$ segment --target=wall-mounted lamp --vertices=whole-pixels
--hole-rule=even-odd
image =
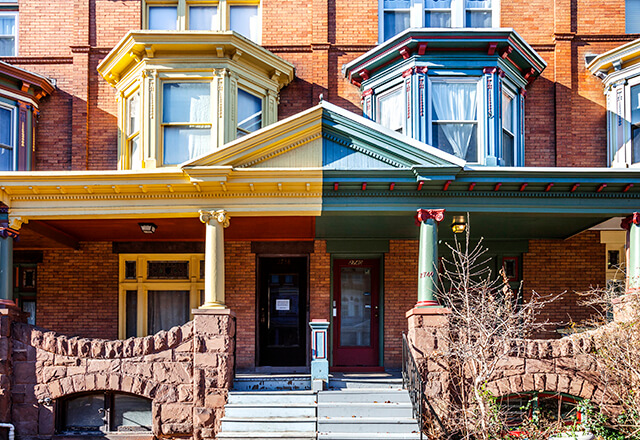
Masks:
[[[452,222],[451,227],[453,232],[456,234],[465,232],[467,225],[465,216],[461,215],[457,216],[454,216]]]
[[[156,232],[157,226],[153,223],[139,223],[140,228],[143,233],[148,234],[152,234]]]

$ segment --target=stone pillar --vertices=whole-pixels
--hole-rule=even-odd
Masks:
[[[314,320],[309,323],[312,331],[311,338],[312,343],[311,370],[311,389],[315,392],[325,389],[329,379],[328,374],[327,338],[327,331],[329,326],[329,322],[324,320]]]
[[[437,278],[438,260],[437,251],[438,245],[437,224],[444,219],[444,209],[431,210],[423,209],[418,209],[416,217],[417,222],[420,226],[418,273],[418,301],[415,307],[433,307],[439,305],[435,298],[435,294],[437,287]]]
[[[224,271],[225,267],[224,250],[224,228],[229,227],[229,218],[228,214],[225,210],[209,211],[200,210],[200,220],[206,224],[205,259],[205,279],[204,302],[200,308],[205,309],[225,309],[225,280]]]

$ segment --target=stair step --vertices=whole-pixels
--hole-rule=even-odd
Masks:
[[[269,403],[258,404],[254,403],[248,403],[246,404],[227,404],[225,407],[225,417],[234,418],[252,417],[257,414],[263,417],[316,417],[316,403],[298,404],[287,403],[283,404]]]
[[[318,418],[318,432],[365,433],[411,433],[418,430],[418,425],[415,419],[409,418],[385,417],[333,417],[329,418]]]
[[[390,417],[411,418],[413,414],[413,408],[410,402],[397,403],[370,403],[366,402],[348,403],[318,403],[318,418],[337,417]]]
[[[316,432],[316,420],[315,416],[311,417],[255,417],[232,418],[224,416],[221,421],[221,432],[255,432],[257,433],[285,431],[298,432]]]
[[[233,386],[233,390],[238,391],[268,391],[289,390],[293,391],[300,390],[310,390],[310,375],[274,375],[270,376],[250,375],[236,375]]]
[[[277,404],[281,405],[292,404],[315,404],[316,400],[316,394],[310,391],[254,391],[250,392],[246,391],[229,391],[228,404]]]
[[[367,403],[410,403],[410,398],[407,390],[397,389],[346,389],[338,391],[324,391],[318,393],[318,403]]]
[[[221,432],[217,435],[216,439],[252,440],[271,440],[275,439],[296,440],[316,440],[317,438],[316,433],[306,433],[286,431],[279,432],[265,432],[261,433],[249,432]]]

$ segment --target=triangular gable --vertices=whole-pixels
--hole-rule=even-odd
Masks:
[[[387,129],[374,122],[328,103],[324,102],[317,106],[231,142],[219,150],[180,165],[184,168],[198,167],[229,166],[236,168],[310,168],[330,170],[405,169],[417,166],[462,168],[465,162],[453,156]]]

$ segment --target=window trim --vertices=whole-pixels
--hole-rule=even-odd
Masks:
[[[140,87],[135,87],[128,95],[124,97],[124,128],[123,132],[124,144],[126,151],[125,155],[127,159],[127,169],[140,169],[144,167],[144,154],[141,134],[142,132],[142,114],[143,110],[142,99],[142,91]],[[130,132],[130,105],[131,99],[137,94],[138,96],[138,129],[134,132]],[[134,159],[131,148],[132,142],[138,136],[139,147],[138,148],[140,157],[138,159],[141,168],[134,168]]]
[[[239,81],[235,96],[236,103],[235,107],[236,113],[235,117],[236,129],[236,139],[245,136],[258,130],[265,126],[265,105],[266,101],[264,95],[251,88],[246,86],[244,83]],[[238,97],[239,91],[242,91],[260,99],[261,103],[261,112],[260,127],[256,130],[252,131],[248,131],[240,128],[239,125],[240,121],[238,121]],[[237,133],[240,129],[244,134],[242,136],[238,136]]]
[[[505,130],[513,137],[513,163],[512,167],[517,167],[521,165],[520,154],[522,150],[520,146],[520,124],[518,107],[519,103],[518,97],[518,93],[505,84],[504,80],[502,84],[500,108],[500,115],[501,123],[500,127],[501,141],[501,148],[499,160],[503,162],[505,156],[504,154],[505,148],[503,139]],[[504,95],[508,95],[511,99],[511,117],[512,127],[511,131],[505,129],[504,124],[503,103]]]
[[[385,127],[395,132],[402,134],[407,134],[406,102],[406,93],[404,93],[404,81],[400,80],[401,81],[394,81],[391,86],[386,88],[380,92],[376,93],[374,101],[375,120],[382,125],[381,120],[381,116],[380,112],[381,108],[380,103],[380,99],[393,93],[399,91],[402,98],[403,105],[402,106],[402,132],[389,127]]]
[[[0,9],[0,17],[7,16],[13,16],[15,21],[14,28],[15,32],[14,33],[14,54],[5,56],[0,55],[0,58],[5,57],[16,57],[20,55],[18,51],[19,47],[19,14],[18,10],[12,10]],[[13,4],[9,4],[6,6],[14,6]],[[16,2],[14,7],[17,7],[17,2]],[[2,36],[1,38],[5,38],[8,36]]]
[[[8,145],[0,144],[0,148],[8,150],[11,150],[11,167],[8,171],[12,171],[16,170],[17,166],[17,145],[18,129],[17,131],[18,119],[17,121],[18,115],[17,106],[8,104],[0,101],[0,108],[11,111],[11,126],[12,132],[11,137],[12,145]]]
[[[189,319],[194,319],[191,310],[198,308],[201,304],[201,292],[204,288],[204,276],[200,278],[200,261],[204,261],[204,254],[119,254],[119,339],[126,339],[127,332],[126,325],[126,319],[127,315],[126,302],[127,291],[137,291],[137,337],[147,336],[148,314],[148,291],[177,290],[189,291],[189,302],[190,308]],[[180,261],[189,263],[189,279],[149,279],[146,274],[148,261]],[[126,278],[125,266],[127,261],[136,261],[136,279]]]
[[[485,10],[485,8],[465,8],[465,0],[451,0],[451,9],[443,8],[451,11],[451,28],[466,28],[466,13],[467,9],[478,10]],[[425,27],[425,16],[426,11],[435,9],[426,8],[425,0],[410,0],[411,4],[408,10],[410,14],[410,27],[415,28],[420,28]],[[384,39],[384,11],[406,11],[407,9],[390,8],[385,10],[384,5],[384,0],[378,0],[378,42],[382,43],[387,40]],[[491,28],[500,28],[500,4],[501,0],[492,0],[491,12],[492,10],[492,24]]]
[[[429,75],[427,83],[427,120],[426,127],[428,144],[436,148],[433,144],[433,92],[432,87],[434,82],[448,82],[471,83],[476,83],[477,89],[476,117],[475,124],[476,124],[477,160],[467,164],[480,165],[484,164],[487,153],[483,147],[483,143],[486,121],[485,113],[483,110],[485,107],[485,101],[482,76],[466,75],[450,76],[452,75]],[[448,122],[453,123],[457,122],[466,123],[470,123],[473,121],[448,121],[442,120],[441,122]],[[463,157],[462,160],[467,160]]]
[[[606,93],[607,119],[607,152],[608,166],[613,168],[617,167],[640,168],[640,159],[633,164],[633,147],[631,115],[631,87],[640,86],[640,68],[635,68],[622,78],[612,84],[611,88]],[[618,95],[621,96],[620,108],[618,105]]]

